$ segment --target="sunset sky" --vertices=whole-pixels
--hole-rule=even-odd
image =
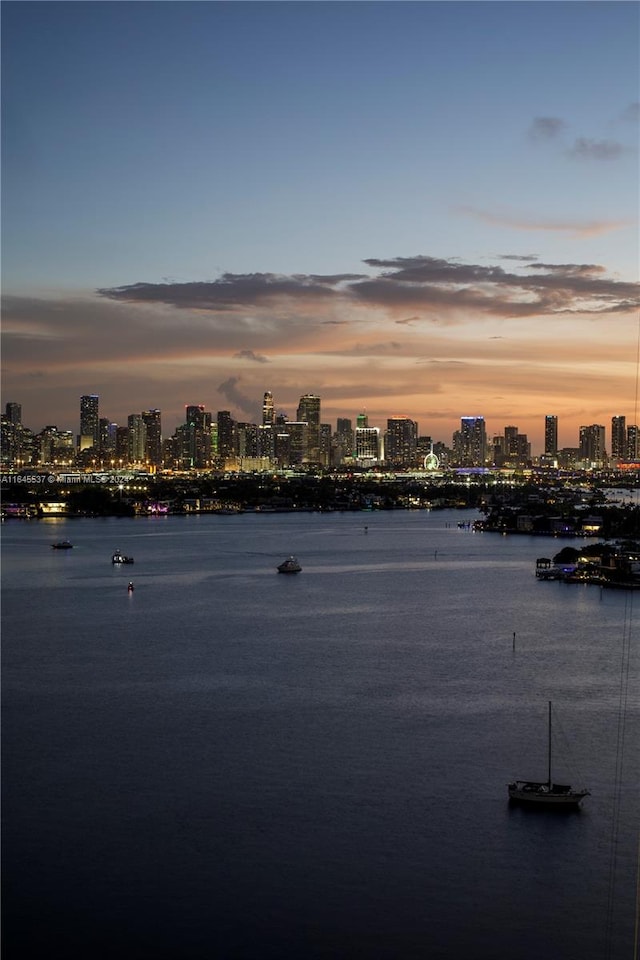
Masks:
[[[559,446],[576,446],[580,424],[604,423],[609,449],[611,416],[638,421],[639,5],[632,2],[367,2],[3,2],[2,6],[2,285],[3,289],[2,400],[23,403],[23,423],[38,431],[47,423],[78,432],[80,394],[99,393],[101,415],[119,423],[142,409],[161,407],[165,435],[183,420],[186,403],[227,410],[238,420],[259,420],[264,390],[272,390],[276,408],[294,418],[301,394],[320,394],[324,423],[367,412],[370,425],[384,427],[388,416],[407,415],[418,421],[420,432],[449,444],[462,416],[485,416],[489,437],[513,423],[542,451],[544,414],[559,416]]]

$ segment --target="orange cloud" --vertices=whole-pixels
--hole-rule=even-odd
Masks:
[[[614,220],[598,220],[572,221],[556,220],[549,218],[537,218],[505,212],[501,213],[482,210],[471,206],[457,206],[454,211],[492,225],[526,231],[563,232],[575,237],[591,237],[610,233],[634,224],[636,219]]]

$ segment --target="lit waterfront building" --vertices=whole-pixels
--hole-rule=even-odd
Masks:
[[[486,430],[484,417],[462,417],[461,426],[454,437],[454,447],[456,458],[460,466],[484,466],[486,459]]]
[[[132,414],[128,416],[128,444],[127,455],[129,463],[144,463],[146,456],[146,426],[141,414]]]
[[[311,461],[318,461],[321,459],[320,452],[320,424],[321,420],[320,407],[320,397],[316,395],[306,394],[300,398],[297,410],[297,418],[298,422],[304,422],[308,423],[307,440],[308,445],[305,458]]]
[[[162,442],[161,419],[161,411],[156,408],[144,411],[141,415],[146,427],[146,458],[153,466],[158,467],[162,465]]]
[[[39,464],[44,465],[70,465],[74,459],[74,440],[72,431],[61,431],[54,425],[47,425],[43,429],[37,438],[39,445]]]
[[[417,445],[418,425],[412,420],[405,416],[396,416],[388,419],[385,440],[385,460],[389,463],[397,466],[414,464],[417,454]]]
[[[580,461],[589,467],[603,467],[606,459],[605,440],[605,427],[602,425],[594,424],[590,425],[581,426],[579,430],[579,457]]]
[[[355,432],[355,456],[356,460],[366,463],[377,462],[380,458],[381,453],[380,448],[380,433],[379,428],[364,426],[357,426]]]
[[[80,451],[99,446],[100,433],[99,412],[99,395],[83,395],[80,399],[80,426],[79,447]]]
[[[31,432],[22,426],[22,408],[20,403],[8,402],[6,406],[6,412],[1,419],[0,458],[3,466],[19,466],[21,462],[29,460],[29,439],[33,439]]]

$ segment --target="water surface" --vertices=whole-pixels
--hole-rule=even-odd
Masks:
[[[638,634],[631,593],[535,580],[535,558],[558,551],[564,542],[481,534],[457,526],[474,514],[445,511],[6,522],[2,527],[3,629],[4,898],[5,960],[37,956],[157,960],[280,960],[357,957],[367,960],[538,958],[624,958],[632,956],[638,821]],[[592,790],[580,812],[561,816],[508,806],[506,784],[512,777],[546,777],[546,701],[553,700],[559,720],[556,776]],[[302,574],[278,576],[275,566],[291,553],[299,557]],[[115,567],[109,562],[115,547],[135,557],[135,566]],[[49,544],[67,537],[76,547],[54,552]]]

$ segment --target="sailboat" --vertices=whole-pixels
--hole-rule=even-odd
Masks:
[[[548,704],[548,778],[545,782],[524,780],[517,780],[508,784],[509,801],[558,807],[578,807],[584,798],[590,795],[590,791],[586,789],[574,789],[570,785],[554,783],[552,779],[551,765],[552,761],[552,721],[551,700]]]

